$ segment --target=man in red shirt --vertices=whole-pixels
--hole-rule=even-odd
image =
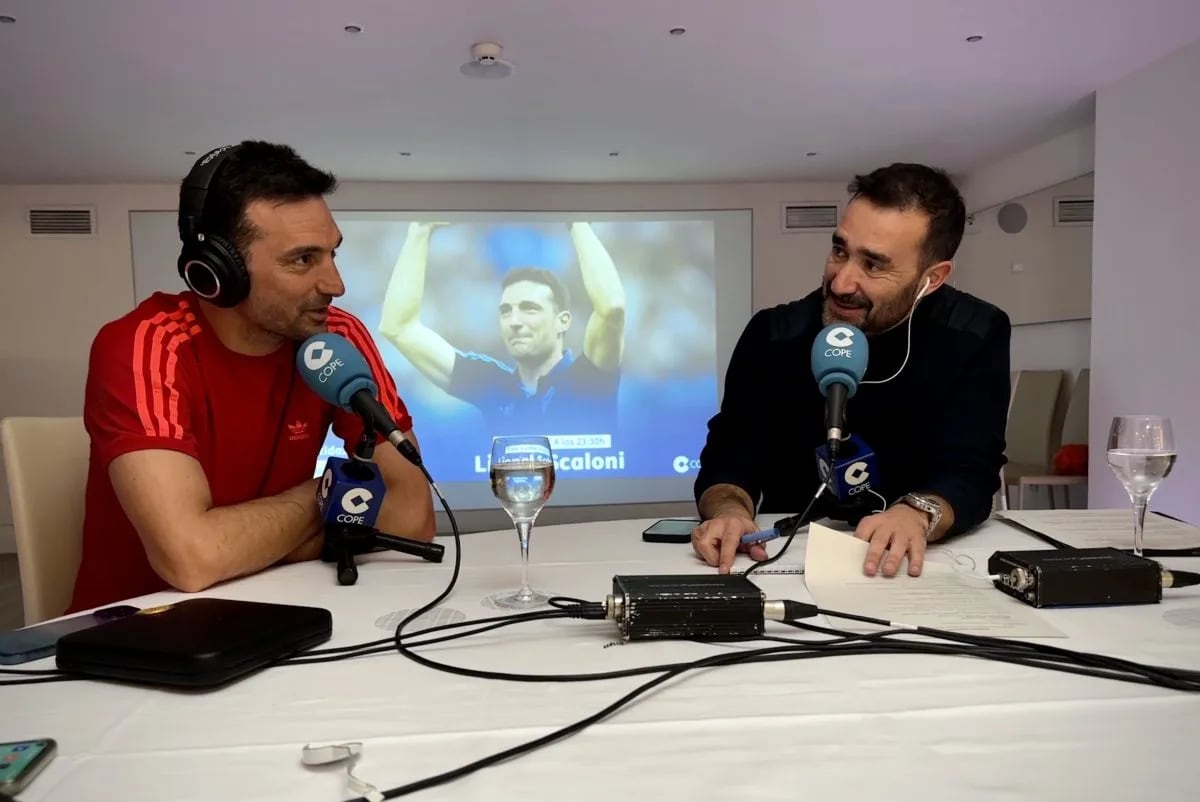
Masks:
[[[123,317],[105,325],[92,342],[83,417],[92,442],[81,559],[71,612],[173,587],[189,593],[281,563],[318,558],[323,541],[313,472],[329,426],[352,449],[363,428],[357,416],[323,402],[298,376],[294,360],[299,342],[327,329],[344,336],[364,354],[379,388],[379,399],[408,438],[416,443],[409,415],[367,330],[358,319],[330,303],[345,290],[333,257],[342,237],[323,197],[337,186],[334,177],[307,164],[289,147],[260,142],[247,142],[202,156],[180,188],[180,229],[184,244],[178,267],[190,290],[174,295],[156,293]],[[389,446],[374,451],[388,490],[376,525],[383,532],[429,541],[434,537],[434,519],[430,491],[420,471]]]

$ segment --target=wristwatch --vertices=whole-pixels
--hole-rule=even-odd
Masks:
[[[943,515],[942,507],[937,501],[928,496],[917,493],[909,493],[900,499],[899,503],[903,503],[925,513],[929,516],[925,533],[927,539],[937,527]]]

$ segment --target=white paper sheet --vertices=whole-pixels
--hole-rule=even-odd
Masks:
[[[943,564],[926,562],[919,577],[908,576],[906,560],[895,577],[866,576],[862,569],[869,543],[846,533],[840,533],[819,524],[812,524],[809,529],[805,559],[805,580],[808,590],[821,608],[964,633],[1017,638],[1066,636],[1047,622],[1035,609],[1004,595],[985,578],[964,575]],[[851,631],[871,631],[878,626],[831,617],[832,626]]]
[[[996,512],[997,516],[1041,533],[1075,548],[1111,547],[1131,549],[1133,545],[1133,521],[1131,508],[1116,510],[1009,510]],[[1200,527],[1154,514],[1148,512],[1144,527],[1144,549],[1174,549],[1200,548]]]

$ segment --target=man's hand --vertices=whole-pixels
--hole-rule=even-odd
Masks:
[[[691,538],[693,547],[696,553],[711,566],[717,566],[720,574],[729,574],[736,554],[740,551],[748,553],[752,560],[759,561],[767,558],[765,547],[758,543],[745,548],[739,541],[743,535],[759,531],[754,519],[738,514],[716,516],[703,522],[693,530]]]
[[[920,576],[927,544],[926,533],[927,518],[926,514],[906,504],[897,504],[884,512],[866,517],[861,520],[855,531],[856,536],[870,543],[864,566],[864,574],[875,577],[882,561],[882,574],[886,577],[895,576],[905,555],[908,554],[908,572],[910,576]]]

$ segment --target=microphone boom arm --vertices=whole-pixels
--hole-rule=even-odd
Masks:
[[[826,403],[825,425],[827,432],[827,444],[830,456],[831,462],[836,461],[840,452],[841,441],[845,434],[845,412],[848,395],[848,388],[842,382],[833,382],[828,386]]]

